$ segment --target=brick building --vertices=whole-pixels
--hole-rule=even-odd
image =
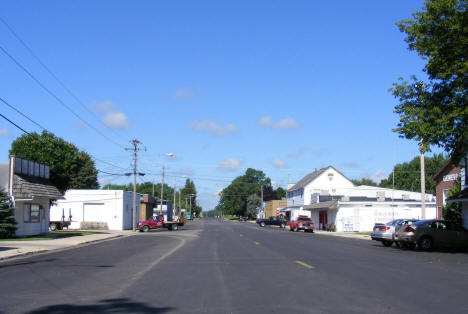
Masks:
[[[446,204],[447,194],[448,190],[453,186],[455,182],[460,176],[461,168],[458,166],[454,166],[449,160],[439,171],[438,173],[434,175],[432,179],[436,182],[436,198],[437,216],[438,220],[442,218],[442,207]]]

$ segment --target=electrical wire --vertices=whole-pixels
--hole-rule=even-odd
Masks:
[[[59,84],[69,95],[73,98],[87,111],[92,115],[99,121],[99,117],[94,113],[86,106],[84,104],[63,82],[64,81],[60,80],[56,74],[52,72],[52,71],[37,55],[13,29],[1,16],[0,18],[0,22],[2,22],[5,26],[13,35],[26,49],[36,60]],[[110,130],[115,134],[120,137],[122,136],[118,134],[114,130]]]
[[[40,81],[28,70],[17,60],[0,45],[0,50],[7,56],[20,68],[42,88],[50,95],[55,99],[65,108],[71,113],[78,119],[84,123],[84,124],[92,129],[108,141],[120,147],[121,149],[125,147],[121,145],[107,136],[98,129],[89,123],[80,116],[69,106],[63,101],[54,93],[49,89]]]

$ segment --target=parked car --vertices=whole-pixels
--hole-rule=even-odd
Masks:
[[[303,216],[299,216],[296,221],[291,221],[290,224],[290,231],[295,231],[297,232],[301,230],[304,230],[304,232],[314,232],[314,224],[310,217]]]
[[[402,228],[397,232],[398,240],[405,247],[413,248],[417,246],[419,248],[423,250],[430,250],[436,247],[441,248],[453,248],[468,249],[468,231],[460,226],[454,226],[443,220],[420,220],[409,226]]]
[[[404,219],[396,219],[384,224],[380,223],[376,223],[371,234],[372,241],[373,240],[380,241],[383,245],[388,247],[392,245],[393,243],[393,234],[395,231],[395,227],[398,223],[402,221]]]
[[[279,228],[285,228],[286,224],[284,220],[279,217],[275,216],[271,216],[267,219],[257,219],[257,224],[258,224],[262,227],[264,227],[266,225],[276,225],[281,227]]]
[[[413,224],[418,221],[420,220],[416,219],[402,219],[401,221],[396,224],[394,233],[393,234],[393,241],[397,247],[399,247],[401,246],[398,238],[398,232],[400,229]]]

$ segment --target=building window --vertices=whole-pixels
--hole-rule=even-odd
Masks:
[[[38,204],[24,204],[24,222],[27,223],[36,223],[41,221],[41,211],[42,207]]]

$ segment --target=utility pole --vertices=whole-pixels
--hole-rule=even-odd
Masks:
[[[423,147],[423,138],[421,137],[420,159],[421,169],[421,211],[422,219],[425,219],[425,168],[424,151],[422,147]]]
[[[261,185],[261,200],[260,209],[261,207],[260,211],[262,212],[262,217],[260,218],[266,218],[264,217],[263,206],[263,185]]]
[[[162,168],[162,175],[161,192],[160,209],[161,214],[162,214],[163,206],[163,198],[164,182],[164,165]]]
[[[133,183],[133,201],[132,220],[132,230],[135,231],[136,229],[136,185],[137,165],[137,151],[143,150],[146,151],[146,147],[141,148],[137,147],[139,145],[143,143],[138,140],[135,139],[130,141],[133,145],[133,148],[125,148],[126,151],[130,151],[133,150],[133,159],[134,163],[133,176],[134,174]]]
[[[176,181],[174,178],[174,205],[173,205],[175,213],[177,213],[176,206]]]
[[[421,219],[425,219],[425,175],[424,154],[424,140],[422,136],[420,136],[420,154],[421,176]],[[418,91],[418,96],[421,107],[424,109],[422,90],[427,86],[422,82],[417,82],[414,86]]]

